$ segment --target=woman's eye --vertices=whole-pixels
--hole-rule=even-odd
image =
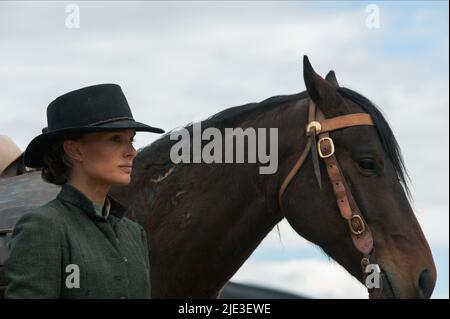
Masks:
[[[129,144],[130,142],[132,145],[135,141],[134,137],[133,139],[132,137],[129,141],[128,138],[117,135],[110,137],[110,140],[115,143],[127,143],[127,139]]]
[[[112,136],[110,140],[114,142],[121,142],[121,137],[119,136]]]
[[[376,163],[373,159],[367,158],[366,158],[358,161],[358,165],[361,166],[359,167],[365,170],[374,171],[376,170]]]

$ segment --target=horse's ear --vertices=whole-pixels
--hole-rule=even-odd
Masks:
[[[332,85],[315,72],[309,61],[308,57],[305,55],[303,59],[303,71],[304,81],[309,95],[312,100],[317,103],[325,98],[330,92],[335,90]]]
[[[330,70],[326,76],[325,79],[336,88],[340,87],[339,86],[338,82],[336,78],[335,73],[333,70]]]
[[[340,104],[342,103],[342,99],[337,92],[336,87],[331,83],[323,78],[315,72],[311,65],[307,56],[305,55],[303,59],[303,72],[304,80],[306,87],[308,93],[310,97],[319,108],[328,116],[334,116],[340,112]]]

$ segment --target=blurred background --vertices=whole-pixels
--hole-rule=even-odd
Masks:
[[[135,118],[143,122],[169,130],[207,117],[226,108],[251,102],[258,102],[274,95],[293,94],[304,90],[301,59],[304,54],[308,55],[316,71],[323,76],[331,69],[335,70],[340,85],[351,88],[365,95],[383,110],[400,144],[412,181],[413,206],[431,247],[438,270],[438,279],[433,298],[448,298],[449,242],[448,147],[449,127],[449,69],[448,2],[419,1],[377,2],[237,1],[223,2],[195,1],[77,2],[1,1],[0,7],[0,134],[7,134],[23,149],[46,125],[46,107],[57,96],[80,87],[100,83],[117,83],[121,85],[130,104]],[[275,228],[233,278],[234,282],[259,285],[316,298],[367,298],[366,289],[313,245],[302,239],[284,222],[280,222],[281,240]],[[137,134],[135,146],[142,147],[152,142],[158,135]]]

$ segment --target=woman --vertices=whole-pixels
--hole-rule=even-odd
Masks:
[[[8,285],[4,295],[8,298],[150,298],[148,251],[145,232],[142,227],[124,216],[126,208],[109,196],[108,191],[112,185],[125,185],[129,183],[133,159],[137,155],[132,143],[136,130],[161,133],[165,131],[135,121],[120,86],[112,84],[101,84],[80,89],[60,96],[47,107],[48,128],[43,129],[43,133],[32,140],[24,153],[24,164],[29,167],[42,168],[42,178],[47,181],[62,186],[56,198],[23,217],[17,222],[10,244],[11,253],[5,264],[5,273]]]

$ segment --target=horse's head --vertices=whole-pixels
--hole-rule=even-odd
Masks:
[[[304,63],[304,79],[310,98],[327,119],[354,113],[368,113],[371,117],[374,125],[358,125],[331,131],[329,134],[334,142],[335,150],[334,156],[338,163],[346,185],[346,190],[354,200],[373,239],[373,251],[372,256],[382,271],[381,289],[374,289],[370,297],[425,298],[430,297],[434,288],[436,277],[436,271],[430,249],[405,193],[407,176],[399,148],[392,132],[379,110],[368,100],[357,93],[339,86],[333,72],[329,73],[325,79],[316,74],[306,57]],[[302,168],[292,180],[281,201],[281,208],[287,220],[299,234],[318,245],[331,257],[342,265],[354,276],[365,284],[361,269],[361,253],[355,248],[349,228],[348,221],[343,218],[336,202],[336,196],[325,166],[326,162],[319,157],[322,189],[314,174],[312,155],[310,153]],[[291,154],[298,154],[298,148]]]

